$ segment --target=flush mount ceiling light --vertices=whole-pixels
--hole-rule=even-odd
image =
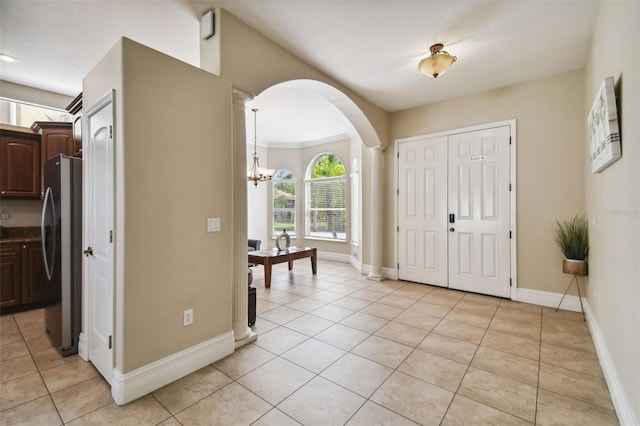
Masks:
[[[4,53],[0,53],[0,60],[5,61],[3,62],[14,63],[18,62],[20,61],[16,58],[10,55]]]
[[[259,157],[257,153],[257,113],[258,109],[253,108],[252,111],[254,114],[254,151],[252,156],[253,160],[252,165],[247,171],[247,180],[254,183],[254,186],[258,187],[257,186],[259,182],[263,182],[272,179],[275,170],[265,169],[259,166]]]
[[[440,75],[444,74],[456,60],[457,58],[442,50],[443,44],[438,43],[431,46],[430,49],[431,55],[421,60],[418,66],[419,70],[426,75],[436,78]]]

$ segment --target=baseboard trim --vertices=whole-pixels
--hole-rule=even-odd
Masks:
[[[356,258],[352,256],[350,258],[350,263],[358,272],[362,273],[363,264]]]
[[[112,396],[117,405],[122,405],[126,404],[187,375],[234,352],[234,342],[233,331],[223,334],[137,369],[123,374],[118,369],[114,369],[111,386]]]
[[[318,251],[317,254],[318,258],[324,260],[335,261],[345,263],[351,263],[351,256],[347,254],[336,253],[330,252]]]
[[[398,273],[397,269],[391,268],[387,268],[383,267],[382,270],[383,274],[389,279],[397,280],[398,278]]]
[[[562,298],[562,294],[543,291],[524,288],[518,288],[516,292],[516,296],[513,300],[525,303],[529,303],[549,307],[556,308]],[[581,312],[580,302],[578,296],[567,295],[562,302],[560,309],[577,312]],[[583,298],[583,304],[587,300]]]
[[[611,397],[620,425],[627,426],[640,425],[640,423],[634,413],[632,406],[620,380],[620,377],[616,369],[602,333],[588,302],[585,302],[585,309],[587,321],[602,370],[606,380]]]
[[[89,361],[88,347],[85,334],[82,331],[79,335],[78,348],[78,356],[85,361]]]

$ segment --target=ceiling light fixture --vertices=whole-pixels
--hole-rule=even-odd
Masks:
[[[18,62],[20,61],[16,58],[10,55],[4,53],[0,53],[0,60],[5,61],[3,62],[14,63]]]
[[[258,182],[263,182],[272,179],[275,170],[266,169],[259,167],[259,157],[257,153],[257,113],[258,109],[254,109],[250,110],[254,112],[254,151],[252,155],[253,159],[252,165],[247,171],[247,177],[248,181],[252,181],[257,188]]]
[[[450,55],[447,51],[442,51],[443,45],[439,43],[431,46],[430,49],[431,55],[421,60],[418,66],[419,70],[426,75],[436,78],[440,75],[444,74],[456,60],[458,57]]]

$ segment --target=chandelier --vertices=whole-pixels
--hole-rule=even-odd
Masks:
[[[256,188],[259,182],[263,182],[272,179],[275,170],[266,169],[259,167],[259,157],[257,153],[257,113],[258,109],[254,108],[251,110],[254,114],[254,151],[252,155],[253,161],[252,166],[247,169],[247,180],[253,182]]]
[[[457,58],[442,50],[443,44],[438,43],[430,46],[431,55],[421,60],[418,66],[419,70],[426,75],[436,78],[440,75],[445,73],[456,60]]]

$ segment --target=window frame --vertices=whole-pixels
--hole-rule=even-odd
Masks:
[[[317,156],[310,162],[305,175],[305,228],[304,239],[340,242],[347,242],[348,228],[347,218],[348,216],[348,203],[347,172],[345,164],[338,155],[330,152],[326,152]],[[343,196],[343,207],[335,208],[311,208],[312,201],[311,194],[312,190],[311,186],[315,183],[323,184],[328,182],[339,182],[342,184]],[[330,232],[336,235],[336,237],[316,235],[312,234],[311,227],[311,213],[318,211],[334,212],[339,211],[344,212],[344,232],[334,232],[336,227]],[[332,155],[338,159],[344,168],[344,174],[337,176],[312,178],[311,176],[314,165],[323,157],[328,155]]]
[[[275,218],[276,212],[287,211],[291,212],[293,216],[293,229],[286,232],[292,237],[296,237],[297,213],[296,215],[297,203],[297,194],[298,190],[297,185],[297,180],[294,173],[290,170],[286,168],[280,168],[274,174],[272,179],[271,192],[271,203],[272,211],[271,218],[272,238],[277,238],[282,232],[282,228],[275,228],[276,222]],[[282,183],[293,183],[295,192],[293,199],[294,203],[293,207],[275,207],[276,200],[275,193],[276,190],[275,186]],[[285,172],[290,174],[292,178],[282,179],[277,177],[280,172]]]

